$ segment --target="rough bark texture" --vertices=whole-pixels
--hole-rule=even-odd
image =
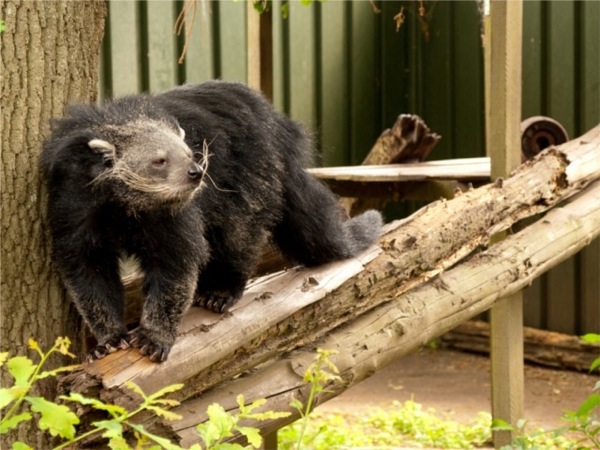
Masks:
[[[49,243],[44,231],[43,216],[44,192],[39,180],[38,157],[42,142],[49,130],[50,118],[61,114],[66,103],[72,101],[94,101],[96,97],[100,46],[103,34],[106,9],[105,1],[90,1],[76,2],[68,1],[2,1],[0,14],[7,28],[0,34],[2,87],[1,100],[2,109],[1,196],[2,211],[1,224],[1,312],[0,341],[2,350],[9,350],[12,354],[25,352],[28,338],[34,337],[43,348],[49,348],[57,337],[63,335],[78,337],[79,322],[66,300],[60,285],[49,264]]]
[[[173,382],[185,382],[185,388],[175,396],[186,402],[180,411],[190,413],[189,421],[198,421],[204,400],[213,394],[227,403],[227,393],[238,393],[246,390],[271,399],[278,409],[285,404],[292,392],[307,389],[301,380],[307,355],[316,344],[328,348],[339,348],[343,353],[334,361],[344,370],[345,382],[334,388],[336,394],[398,357],[490,307],[498,299],[522,288],[538,276],[587,244],[600,233],[600,186],[594,185],[567,207],[556,209],[524,231],[480,253],[489,243],[491,236],[522,219],[550,209],[600,177],[600,126],[591,132],[558,148],[549,150],[517,169],[511,178],[464,193],[452,200],[433,203],[402,222],[388,225],[379,245],[355,259],[314,269],[295,269],[263,278],[249,288],[241,302],[227,316],[217,316],[195,308],[190,311],[180,329],[179,339],[166,363],[158,365],[149,362],[134,350],[122,351],[82,368],[64,380],[63,389],[99,393],[104,398],[132,407],[134,401],[123,387],[124,381],[133,380],[149,393]],[[285,363],[278,359],[288,352],[300,352],[300,362]],[[265,377],[261,374],[274,364],[278,366]],[[248,376],[228,382],[248,370]]]

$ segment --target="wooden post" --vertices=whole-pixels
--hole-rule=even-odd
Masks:
[[[247,82],[250,87],[262,91],[264,95],[272,101],[273,97],[273,78],[272,73],[273,69],[272,56],[272,11],[270,9],[259,14],[254,7],[254,1],[247,0]]]
[[[506,178],[521,162],[520,139],[521,103],[522,1],[491,0],[491,22],[487,28],[490,32],[486,39],[486,55],[490,62],[486,63],[487,123],[487,149],[492,161],[491,170],[492,179]],[[523,417],[524,378],[523,373],[523,296],[520,292],[500,300],[491,310],[491,357],[492,413],[494,419],[500,419],[510,424],[516,429],[517,421]],[[510,444],[515,436],[515,431],[498,431],[493,434],[495,448]]]

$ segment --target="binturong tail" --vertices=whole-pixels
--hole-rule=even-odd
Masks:
[[[332,192],[318,181],[302,170],[294,171],[295,175],[285,180],[286,202],[283,219],[274,231],[274,239],[284,254],[293,261],[308,266],[314,266],[353,257],[369,247],[379,238],[383,222],[381,214],[375,210],[371,210],[348,220],[344,220],[345,213]]]

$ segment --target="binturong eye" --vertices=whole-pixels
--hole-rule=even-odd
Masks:
[[[152,161],[152,165],[157,168],[162,168],[166,166],[167,162],[168,161],[164,158],[157,158]]]

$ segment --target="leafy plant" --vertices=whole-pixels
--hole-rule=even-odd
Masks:
[[[40,430],[47,431],[52,435],[67,439],[73,439],[75,435],[75,425],[79,423],[78,417],[65,406],[56,404],[41,397],[29,395],[35,383],[45,378],[55,376],[61,372],[72,370],[75,366],[62,367],[51,371],[40,371],[50,355],[57,353],[74,357],[68,350],[71,342],[66,338],[58,338],[53,347],[45,354],[34,339],[30,339],[28,343],[30,349],[36,351],[40,357],[40,361],[37,365],[29,358],[22,356],[8,358],[9,354],[5,352],[0,354],[0,367],[6,365],[9,373],[14,379],[14,384],[9,388],[0,388],[0,410],[2,414],[0,421],[0,434],[5,434],[17,427],[20,423],[32,420],[36,415]],[[22,442],[15,442],[16,446],[21,449],[31,448]]]
[[[300,422],[300,432],[297,438],[297,449],[299,449],[303,441],[308,422],[308,417],[314,407],[315,400],[317,394],[324,391],[327,384],[341,378],[337,375],[339,372],[336,366],[330,361],[329,356],[338,352],[330,350],[317,349],[317,353],[314,361],[306,370],[303,380],[311,385],[308,399],[305,406],[299,399],[294,399],[290,405],[298,411],[301,417]]]
[[[244,399],[243,395],[238,395],[236,399],[240,413],[234,414],[229,413],[220,405],[216,403],[210,405],[207,410],[209,420],[195,427],[202,440],[207,450],[222,450],[239,449],[246,448],[238,444],[223,443],[225,439],[232,436],[237,432],[245,436],[249,444],[253,448],[259,448],[262,444],[262,438],[257,428],[241,426],[239,422],[244,419],[259,420],[269,420],[288,417],[291,413],[269,411],[262,413],[255,413],[254,410],[262,406],[266,403],[266,399],[260,399],[255,401],[249,405],[245,405]]]
[[[40,430],[62,438],[63,442],[54,449],[59,450],[97,435],[107,439],[109,448],[117,450],[126,450],[131,448],[125,437],[128,430],[133,434],[137,449],[151,449],[184,450],[180,446],[164,438],[147,431],[142,425],[134,423],[132,419],[141,412],[147,411],[166,420],[179,420],[180,416],[170,411],[169,408],[180,405],[178,401],[164,397],[182,388],[182,384],[170,385],[148,396],[136,383],[127,382],[125,386],[141,398],[140,404],[131,412],[120,406],[106,403],[96,398],[87,398],[78,393],[61,396],[61,400],[87,406],[105,413],[109,418],[92,423],[90,430],[78,435],[76,429],[79,419],[66,405],[58,404],[42,397],[32,396],[30,392],[37,381],[74,369],[77,365],[63,367],[49,371],[42,371],[43,366],[52,354],[57,353],[74,357],[69,351],[70,342],[68,338],[58,338],[52,348],[45,353],[33,339],[29,339],[29,348],[36,351],[41,359],[36,365],[30,358],[22,356],[9,357],[8,352],[0,353],[0,367],[5,365],[14,380],[13,386],[0,389],[0,434],[5,434],[16,428],[22,423],[37,417]],[[243,395],[239,395],[237,399],[239,413],[231,414],[218,404],[210,405],[207,412],[209,417],[208,421],[197,426],[196,429],[205,446],[194,445],[188,450],[219,450],[242,449],[248,447],[222,442],[236,432],[245,436],[251,448],[258,448],[262,443],[262,439],[257,428],[242,426],[239,421],[246,419],[259,420],[269,420],[290,416],[287,412],[269,412],[258,413],[253,411],[266,403],[265,399],[260,399],[246,406]],[[13,450],[32,450],[29,445],[17,441],[12,444]]]
[[[491,439],[490,429],[491,417],[486,413],[481,413],[470,424],[466,425],[437,417],[433,409],[424,409],[420,404],[413,401],[399,402],[395,401],[390,408],[371,408],[365,412],[357,413],[321,413],[317,411],[311,414],[306,433],[308,437],[304,439],[305,448],[313,450],[323,450],[335,448],[355,448],[428,447],[457,449],[477,447]],[[294,449],[300,433],[300,424],[296,423],[282,429],[278,432],[280,449]]]

